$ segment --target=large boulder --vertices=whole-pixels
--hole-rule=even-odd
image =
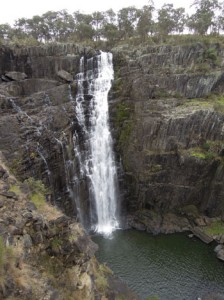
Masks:
[[[214,250],[216,252],[217,258],[223,261],[224,261],[224,249],[223,245],[220,244],[216,246]]]
[[[198,227],[195,227],[191,230],[193,234],[205,243],[208,244],[212,242],[213,240],[213,238],[209,235],[205,233],[202,229]]]
[[[73,81],[73,76],[71,74],[64,70],[61,70],[57,72],[58,77],[64,81],[69,83]]]
[[[7,72],[5,73],[5,77],[11,79],[9,80],[18,81],[23,80],[27,78],[27,75],[25,73],[21,72],[11,71],[12,72]]]

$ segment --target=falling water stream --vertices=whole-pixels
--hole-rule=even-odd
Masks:
[[[116,166],[112,148],[112,139],[109,126],[108,103],[108,95],[114,75],[112,60],[112,53],[101,52],[100,54],[85,61],[82,57],[80,61],[80,72],[77,76],[78,93],[76,99],[76,116],[80,130],[76,133],[75,142],[75,153],[80,166],[80,174],[87,177],[89,181],[89,191],[91,203],[91,211],[92,229],[99,233],[105,234],[109,234],[118,227],[117,206],[117,177]],[[84,149],[80,150],[78,144],[81,139],[84,140]]]

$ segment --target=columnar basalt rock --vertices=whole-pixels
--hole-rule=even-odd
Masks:
[[[80,55],[88,55],[89,49],[81,47],[72,45],[61,45],[33,47],[16,47],[8,48],[3,46],[0,50],[0,73],[6,77],[14,81],[0,83],[0,101],[1,119],[0,123],[1,149],[8,160],[11,167],[18,176],[23,179],[32,176],[36,178],[41,178],[51,189],[52,196],[51,197],[52,202],[56,202],[66,212],[71,215],[75,214],[75,206],[67,192],[65,176],[65,167],[63,164],[63,154],[62,148],[58,141],[63,140],[72,158],[72,136],[74,128],[74,99],[76,91],[75,85],[71,82],[74,74],[78,72]],[[60,73],[62,69],[69,78],[69,83],[59,81],[58,72]],[[25,72],[27,76],[22,76],[20,72]],[[17,76],[17,80],[15,80],[15,73]]]
[[[212,217],[223,215],[224,205],[223,199],[224,191],[222,183],[224,179],[222,153],[224,145],[223,127],[224,117],[222,106],[222,94],[211,96],[212,91],[220,92],[224,89],[223,72],[224,50],[220,45],[208,45],[196,44],[185,46],[155,46],[139,47],[133,50],[125,47],[117,47],[112,50],[114,57],[115,79],[114,88],[111,94],[111,112],[116,129],[115,133],[117,150],[121,155],[124,168],[124,176],[127,190],[126,205],[129,211],[135,214],[133,225],[133,218],[129,218],[131,226],[141,226],[134,222],[139,219],[141,224],[142,213],[135,213],[136,210],[148,210],[154,212],[157,217],[153,215],[148,217],[148,230],[156,232],[179,231],[189,229],[195,222],[188,218],[189,224],[179,226],[177,220],[176,225],[168,230],[163,225],[163,220],[170,212],[181,217],[181,209],[193,205],[202,214]],[[211,47],[217,55],[217,59],[208,58],[207,52]],[[152,223],[158,221],[153,229]],[[144,223],[143,229],[147,229]]]
[[[221,93],[224,89],[224,77],[223,72],[224,50],[219,44],[207,45],[197,43],[192,45],[180,46],[140,46],[134,49],[125,46],[112,49],[114,60],[115,78],[110,96],[110,104],[111,122],[116,143],[117,154],[121,156],[124,170],[124,180],[122,184],[129,193],[125,197],[124,206],[130,212],[143,209],[148,209],[163,217],[166,213],[179,214],[182,208],[193,204],[202,213],[210,217],[221,215],[224,209],[223,200],[224,191],[222,185],[224,173],[223,164],[223,105],[221,96],[211,96],[212,92]],[[1,149],[18,175],[24,179],[31,176],[42,179],[52,190],[51,200],[56,202],[69,214],[76,214],[75,204],[68,200],[70,196],[66,186],[68,175],[64,163],[64,159],[68,161],[73,157],[72,140],[75,126],[74,117],[75,110],[73,100],[78,89],[75,85],[58,81],[58,72],[63,70],[74,76],[79,72],[79,60],[82,55],[89,57],[97,53],[95,50],[72,44],[57,44],[35,47],[0,47],[0,76],[12,71],[25,73],[28,78],[18,81],[4,82],[0,83],[0,100],[1,118],[0,123]],[[88,199],[83,182],[83,204]],[[209,56],[210,48],[215,55]]]

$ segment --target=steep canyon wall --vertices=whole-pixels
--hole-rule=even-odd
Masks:
[[[224,64],[224,49],[219,44],[207,45],[197,43],[193,45],[171,46],[153,46],[139,47],[133,51],[126,47],[118,47],[113,49],[116,74],[112,97],[114,101],[112,115],[116,129],[115,133],[117,151],[121,153],[124,169],[124,178],[127,189],[127,206],[129,211],[142,211],[139,218],[145,218],[144,209],[152,210],[161,220],[161,215],[172,213],[178,215],[185,214],[190,209],[211,217],[222,215],[224,210],[224,191],[223,184],[224,174],[223,161],[224,131],[223,96],[224,82],[223,78]]]
[[[75,201],[72,201],[68,188],[68,177],[70,177],[68,163],[74,159],[73,135],[76,124],[74,118],[75,112],[74,101],[76,94],[76,87],[73,81],[74,77],[79,71],[79,65],[80,57],[84,55],[88,57],[96,53],[94,50],[71,44],[65,45],[60,44],[36,47],[14,47],[12,48],[2,47],[0,51],[0,71],[2,79],[0,85],[0,101],[1,119],[0,124],[1,150],[7,159],[12,170],[22,179],[30,177],[41,178],[46,185],[50,187],[50,197],[51,202],[55,202],[68,214],[73,216],[77,214]],[[26,74],[26,79],[14,80],[10,77],[15,72],[22,72]],[[85,183],[81,184],[81,191],[83,199],[88,199]],[[62,70],[66,71],[70,77],[69,79],[59,76],[58,72]]]
[[[196,43],[191,45],[173,46],[141,46],[132,49],[128,46],[120,46],[111,50],[114,57],[115,79],[110,96],[111,123],[116,146],[117,158],[121,157],[124,171],[122,187],[125,191],[124,207],[130,212],[148,209],[160,215],[167,213],[183,213],[186,207],[193,205],[202,213],[209,216],[223,215],[224,207],[224,190],[223,186],[224,172],[223,164],[224,102],[222,95],[224,91],[224,48],[218,44],[207,45]],[[73,147],[73,134],[76,127],[74,120],[74,98],[77,92],[75,84],[59,78],[58,71],[65,70],[73,76],[79,72],[79,62],[81,55],[92,56],[97,51],[76,45],[52,45],[36,47],[16,47],[10,48],[0,47],[0,73],[3,79],[0,85],[0,107],[1,111],[0,128],[1,144],[0,149],[9,161],[12,169],[23,179],[32,176],[43,179],[52,191],[52,201],[56,201],[67,214],[76,214],[76,207],[69,197],[66,187],[67,172],[64,163],[74,158]],[[16,81],[8,80],[6,74],[10,71],[26,72],[27,79]],[[84,181],[81,185],[83,199],[88,198],[86,185]],[[83,200],[84,210],[89,201]]]

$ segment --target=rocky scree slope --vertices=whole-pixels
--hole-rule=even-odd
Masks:
[[[121,282],[112,275],[112,271],[105,265],[100,265],[94,256],[94,254],[98,247],[86,234],[81,225],[71,218],[64,215],[58,210],[45,201],[47,191],[41,182],[30,178],[21,184],[10,172],[5,164],[5,160],[0,152],[0,299],[32,299],[61,300],[78,299],[82,300],[109,299],[137,299],[137,297]]]

